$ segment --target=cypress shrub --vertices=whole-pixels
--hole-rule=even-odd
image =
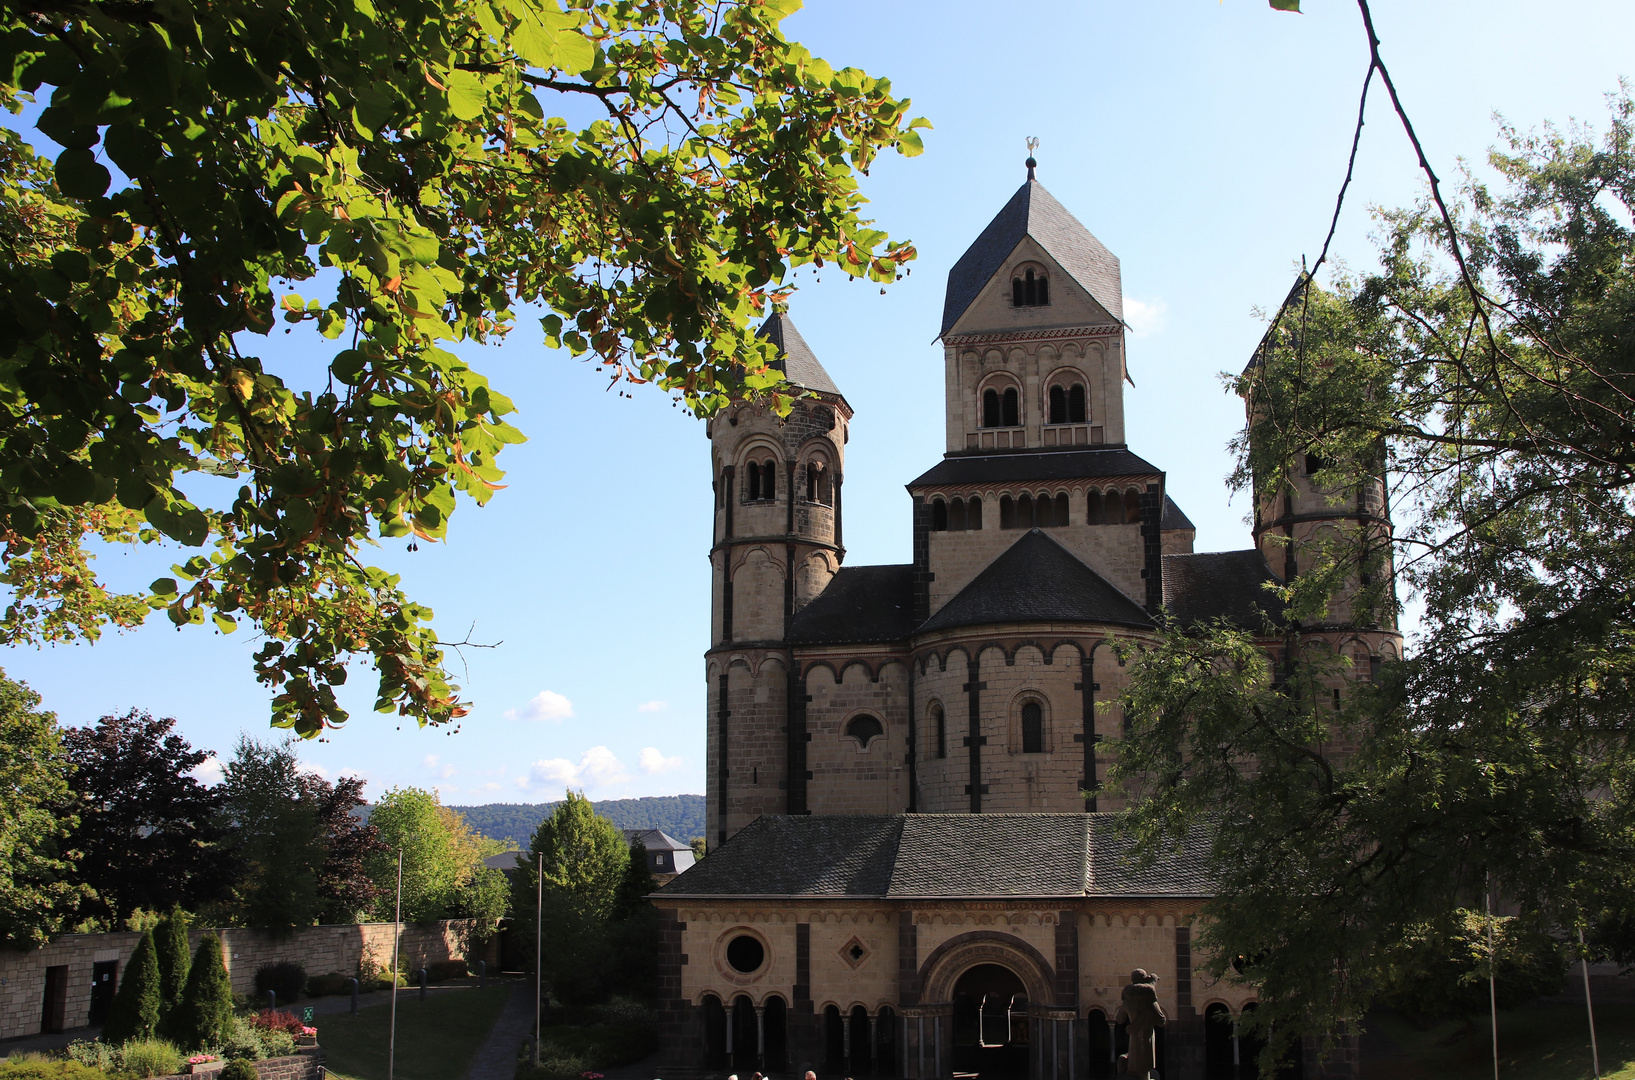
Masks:
[[[259,1075],[253,1064],[245,1059],[236,1059],[229,1062],[219,1074],[219,1080],[259,1080]]]
[[[161,1014],[161,981],[153,932],[145,931],[130,959],[120,982],[103,1031],[103,1040],[111,1044],[119,1044],[136,1038],[150,1038],[156,1036]]]
[[[158,923],[154,930],[154,937],[161,984],[161,1027],[169,1035],[173,1015],[180,1004],[189,973],[189,959],[186,918],[178,905]]]
[[[187,1047],[200,1048],[218,1045],[223,1041],[234,1014],[234,1003],[229,977],[224,964],[221,944],[216,934],[212,933],[202,939],[193,957],[187,981],[173,1027],[179,1040]]]

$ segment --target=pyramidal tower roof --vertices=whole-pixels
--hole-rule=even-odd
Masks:
[[[757,337],[769,340],[777,347],[780,359],[774,362],[774,366],[781,371],[789,382],[802,388],[843,398],[842,394],[786,313],[776,311],[762,326],[757,333]]]
[[[956,263],[949,274],[940,337],[950,331],[1025,236],[1032,238],[1081,287],[1116,319],[1122,321],[1121,277],[1119,260],[1031,175],[1027,179]]]

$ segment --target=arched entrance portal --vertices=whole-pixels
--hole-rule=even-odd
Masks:
[[[1008,968],[998,964],[980,964],[966,970],[955,983],[953,997],[953,1067],[955,1072],[977,1073],[984,1077],[1027,1077],[1029,1070],[1029,1029],[1027,992],[1022,979]]]

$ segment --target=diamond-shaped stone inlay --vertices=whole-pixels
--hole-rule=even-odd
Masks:
[[[859,938],[854,936],[843,945],[839,951],[840,958],[854,970],[860,967],[871,954],[871,949]]]

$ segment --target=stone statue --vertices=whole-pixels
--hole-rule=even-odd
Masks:
[[[1131,983],[1121,991],[1120,1004],[1113,1022],[1128,1024],[1129,1051],[1118,1059],[1119,1074],[1147,1080],[1155,1068],[1155,1031],[1166,1024],[1165,1014],[1157,1001],[1156,988],[1157,975],[1137,968],[1131,975]]]

